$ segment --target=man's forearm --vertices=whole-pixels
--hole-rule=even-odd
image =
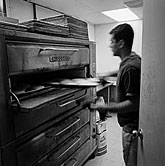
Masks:
[[[98,74],[98,77],[102,78],[107,77],[112,77],[117,76],[118,72],[118,70],[114,70],[116,71],[107,72],[107,73]]]
[[[139,100],[137,99],[133,99],[135,100],[128,100],[121,102],[118,103],[114,102],[110,102],[109,104],[105,104],[101,106],[100,105],[100,109],[98,106],[98,109],[102,110],[102,109],[107,111],[110,112],[116,113],[120,113],[124,112],[125,113],[135,111],[139,109]]]

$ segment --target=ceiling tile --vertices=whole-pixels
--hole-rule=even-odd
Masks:
[[[74,0],[76,1],[87,6],[96,11],[102,12],[101,11],[116,9],[125,7],[122,1],[123,0]]]
[[[104,11],[118,9],[126,7],[123,3],[123,0],[32,0],[30,1],[35,2],[46,6],[54,9],[63,13],[68,14],[81,19],[84,20],[85,20],[93,24],[97,24],[112,23],[115,21],[111,19],[101,13],[101,11]],[[142,10],[137,8],[138,9],[130,9],[141,18],[142,18]]]

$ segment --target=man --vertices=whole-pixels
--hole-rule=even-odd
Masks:
[[[123,156],[126,166],[137,166],[137,143],[138,141],[136,136],[134,136],[133,132],[138,130],[139,114],[140,87],[141,60],[141,58],[132,51],[132,47],[134,35],[134,31],[130,25],[125,23],[126,24],[121,24],[114,28],[110,33],[111,37],[111,41],[110,48],[112,49],[114,56],[120,56],[121,61],[117,77],[116,88],[116,102],[111,102],[108,104],[104,104],[100,103],[91,105],[91,107],[97,109],[99,113],[104,115],[108,112],[112,112],[117,113],[118,122],[122,129]]]

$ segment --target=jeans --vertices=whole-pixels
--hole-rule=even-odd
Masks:
[[[126,132],[123,129],[122,131],[122,138],[123,152],[123,156],[125,163],[126,166],[137,166],[137,153],[138,141],[138,137],[132,135],[134,134]]]

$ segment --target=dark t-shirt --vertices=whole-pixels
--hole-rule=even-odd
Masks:
[[[133,52],[128,57],[124,58],[120,65],[117,81],[116,90],[116,100],[117,102],[121,102],[126,100],[129,98],[136,96],[140,99],[140,83],[141,63],[141,59],[138,55]],[[136,109],[131,112],[127,113],[118,113],[118,121],[121,127],[122,127],[125,125],[132,125],[136,127],[134,128],[137,128],[139,119],[139,108]]]

